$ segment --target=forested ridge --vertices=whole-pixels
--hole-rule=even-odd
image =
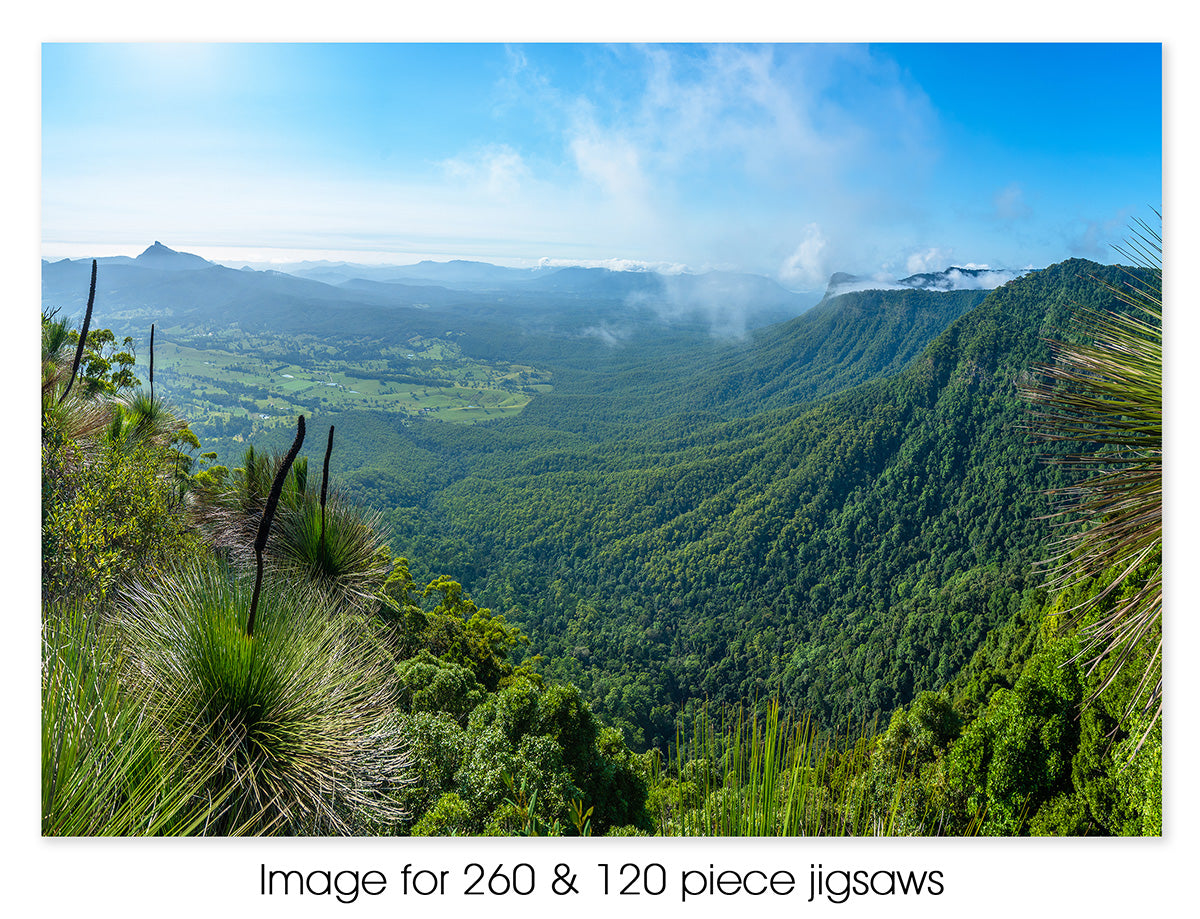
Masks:
[[[1075,309],[1114,302],[1092,276],[1119,277],[1119,270],[1075,259],[1008,284],[956,319],[899,374],[743,417],[684,412],[602,438],[582,420],[595,396],[581,396],[582,409],[563,387],[551,398],[535,400],[525,416],[485,432],[430,426],[410,433],[394,467],[396,477],[427,473],[428,492],[412,479],[392,515],[405,553],[456,572],[475,594],[525,627],[553,673],[581,685],[600,711],[631,729],[639,746],[669,743],[678,707],[690,700],[736,701],[772,695],[829,723],[884,715],[922,690],[942,686],[961,668],[987,633],[1012,615],[1039,578],[1032,572],[1047,539],[1045,490],[1058,484],[1059,471],[1041,460],[1046,448],[1030,441],[1017,383],[1048,355],[1043,339],[1063,331]],[[352,472],[377,501],[387,495],[389,465],[376,454],[376,471]],[[849,315],[885,298],[849,294]],[[893,317],[883,331],[905,327]]]
[[[1126,311],[1111,289],[1139,272],[1072,259],[983,294],[872,290],[830,299],[802,316],[730,343],[699,327],[663,334],[645,326],[618,345],[505,332],[506,352],[553,368],[555,385],[517,417],[469,427],[431,422],[402,425],[382,411],[316,414],[308,427],[330,432],[325,464],[338,484],[328,545],[319,448],[300,422],[292,450],[268,436],[227,467],[136,382],[111,333],[93,333],[79,393],[69,400],[68,344],[85,340],[52,316],[43,318],[43,609],[48,661],[82,653],[127,723],[144,758],[120,768],[152,776],[154,788],[191,783],[195,797],[149,798],[149,822],[86,822],[82,832],[214,832],[615,833],[1157,833],[1162,830],[1158,723],[1128,719],[1132,681],[1119,673],[1098,704],[1083,706],[1108,671],[1086,669],[1068,595],[1050,590],[1037,564],[1048,556],[1050,491],[1070,483],[1070,468],[1045,461],[1064,447],[1032,440],[1026,390],[1053,356],[1046,339],[1072,340],[1088,332],[1069,321],[1082,309]],[[200,632],[217,628],[235,661],[244,640],[304,672],[305,657],[243,622],[260,540],[278,577],[267,577],[277,629],[300,603],[328,609],[327,618],[301,616],[301,648],[336,647],[342,674],[374,691],[324,743],[352,780],[331,810],[308,792],[264,807],[254,776],[288,785],[267,761],[232,766],[163,741],[182,716],[169,698],[172,650],[152,628],[165,602]],[[798,759],[785,766],[820,791],[766,819],[744,802],[776,784],[737,771],[742,729],[761,720],[791,740]],[[71,733],[57,707],[75,670],[46,669],[44,730]],[[46,833],[79,827],[56,778],[43,793]],[[98,632],[162,684],[124,678]],[[381,759],[350,740],[362,729],[395,753]],[[62,773],[61,740],[43,748],[44,770]],[[304,573],[322,599],[284,586]],[[1073,589],[1106,597],[1101,578]],[[281,522],[270,532],[272,478]],[[1091,607],[1093,621],[1124,593]],[[464,334],[463,349],[494,347]]]

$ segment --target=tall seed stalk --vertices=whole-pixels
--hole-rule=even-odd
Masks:
[[[149,372],[150,402],[154,403],[154,346],[155,324],[152,323],[150,332],[149,353]]]
[[[327,492],[330,460],[333,446],[334,428],[332,424],[329,429],[327,447],[324,459],[320,496],[321,528],[319,550],[323,557],[325,550],[326,510]]]
[[[60,404],[65,400],[73,385],[82,359],[92,316],[95,296],[97,277],[97,261],[93,258],[92,263],[89,295],[83,323],[73,363],[71,375],[67,385],[59,399]]]
[[[305,436],[305,424],[304,415],[298,415],[297,434],[289,451],[275,477],[259,526],[254,545],[256,564],[256,574],[246,630],[247,637],[253,637],[255,619],[259,602],[263,573],[263,555],[285,478],[301,447]]]

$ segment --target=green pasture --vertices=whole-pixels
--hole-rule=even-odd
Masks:
[[[455,343],[423,338],[384,350],[378,359],[346,361],[327,342],[312,350],[313,360],[302,364],[279,359],[278,354],[285,349],[297,351],[295,340],[253,341],[253,351],[222,337],[208,347],[161,338],[155,345],[156,377],[176,404],[198,418],[250,417],[260,427],[272,427],[277,419],[291,419],[300,411],[365,409],[389,411],[410,417],[468,424],[518,414],[533,397],[528,389],[549,390],[548,374],[524,365],[482,362],[465,358]],[[362,373],[405,375],[421,378],[422,382],[375,379]],[[138,375],[148,380],[148,368],[139,354]]]

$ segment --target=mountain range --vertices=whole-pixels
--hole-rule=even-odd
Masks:
[[[338,262],[302,262],[265,269],[226,267],[156,242],[136,257],[113,256],[96,259],[103,270],[101,289],[114,322],[160,321],[272,323],[276,328],[319,328],[345,322],[347,312],[357,312],[377,322],[379,310],[437,308],[449,318],[508,323],[572,334],[608,329],[604,323],[693,324],[719,335],[743,336],[747,331],[800,315],[814,305],[813,297],[791,291],[760,275],[714,271],[699,274],[575,267],[510,268],[477,261],[422,262],[405,266],[377,266]],[[902,288],[937,290],[988,289],[1013,276],[1011,272],[950,268],[943,272],[914,275],[892,283],[839,273],[832,277],[825,299],[848,290]],[[75,312],[83,310],[90,259],[64,259],[42,262],[43,305]]]

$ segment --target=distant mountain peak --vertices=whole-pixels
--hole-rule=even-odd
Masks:
[[[198,269],[212,267],[213,263],[199,256],[174,250],[156,240],[153,244],[143,251],[135,260],[139,264],[150,267],[173,270]]]
[[[980,289],[990,290],[1025,274],[1027,270],[993,269],[985,267],[965,267],[951,266],[943,271],[918,273],[897,281],[900,285],[924,289],[945,290]]]
[[[836,272],[830,276],[828,284],[829,288],[840,286],[859,280],[858,276],[845,272]]]
[[[898,280],[855,275],[839,271],[831,275],[825,294],[827,298],[850,292],[872,289],[882,290],[915,289],[940,291],[963,290],[990,290],[1027,273],[1029,269],[1015,270],[952,266],[942,271],[917,273]]]

